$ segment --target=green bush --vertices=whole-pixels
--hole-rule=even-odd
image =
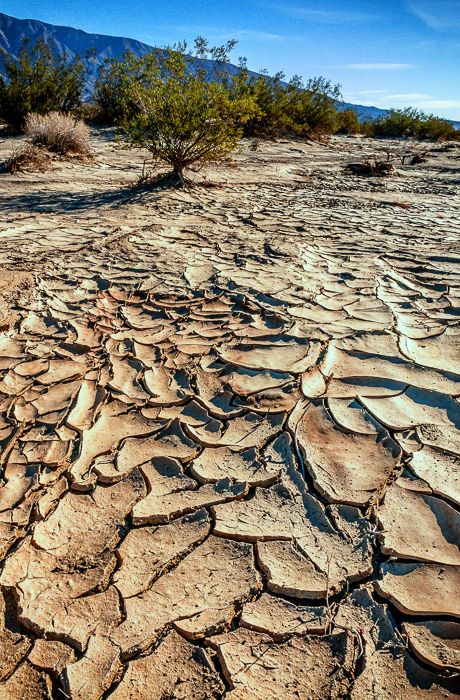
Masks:
[[[333,133],[336,129],[338,114],[336,103],[341,97],[341,87],[322,77],[314,77],[303,84],[299,78],[294,78],[289,85],[290,102],[289,106],[291,123],[293,132],[300,135],[319,136]]]
[[[208,50],[206,42],[200,38],[195,41],[195,57],[185,53],[185,44],[147,54],[140,58],[128,56],[121,62],[115,62],[112,68],[120,82],[120,103],[117,108],[125,139],[128,144],[145,148],[149,151],[154,163],[165,163],[171,167],[173,182],[184,185],[186,170],[224,159],[235,149],[242,134],[242,126],[255,112],[254,102],[248,94],[230,93],[224,67],[232,42],[225,46]],[[211,73],[196,62],[196,56],[203,59],[209,55],[212,60]]]
[[[364,127],[365,133],[371,136],[396,138],[401,137],[411,137],[423,140],[428,139],[449,139],[456,140],[460,139],[460,132],[456,130],[448,120],[442,119],[412,108],[400,110],[391,110],[387,115],[366,123]]]
[[[147,66],[146,61],[136,60],[133,52],[126,52],[121,60],[113,59],[108,59],[100,66],[92,95],[92,101],[95,108],[95,121],[108,126],[118,125],[128,117],[133,117],[139,110],[136,102],[131,99],[129,93],[129,83],[142,80],[142,75]]]
[[[338,112],[336,122],[336,133],[343,134],[356,134],[362,132],[362,126],[355,111],[352,109],[346,109]]]
[[[297,75],[287,84],[283,82],[284,75],[279,73],[272,77],[262,73],[259,78],[251,78],[246,73],[246,90],[256,103],[256,113],[245,125],[245,135],[263,138],[272,138],[278,136],[314,136],[333,133],[336,129],[338,114],[336,102],[340,97],[340,85],[334,85],[323,77],[311,78],[305,85]]]
[[[244,129],[244,135],[262,138],[273,138],[279,136],[308,136],[334,133],[341,122],[336,104],[340,97],[340,87],[321,77],[309,79],[305,85],[297,75],[288,83],[284,82],[284,73],[271,76],[264,70],[256,77],[248,71],[245,59],[240,59],[239,70],[233,75],[227,69],[229,51],[235,46],[233,41],[224,46],[209,49],[206,41],[200,37],[195,41],[194,56],[185,53],[185,45],[178,45],[172,49],[156,50],[139,59],[128,53],[120,60],[109,60],[100,68],[93,95],[98,122],[110,125],[135,123],[147,111],[158,110],[158,105],[147,105],[147,92],[149,101],[154,93],[164,102],[166,90],[172,90],[170,101],[179,99],[175,92],[175,88],[197,91],[199,85],[202,95],[207,92],[215,103],[218,94],[222,103],[226,102],[225,113],[239,113],[243,105],[244,117],[237,120]],[[197,59],[211,59],[205,68]],[[194,96],[190,93],[188,98],[189,105]]]
[[[6,79],[0,78],[0,119],[16,130],[22,130],[28,113],[46,114],[51,111],[69,112],[79,106],[82,102],[85,87],[86,75],[85,65],[81,57],[77,55],[70,63],[65,56],[59,56],[53,50],[51,44],[43,40],[38,40],[33,46],[28,39],[24,39],[18,54],[17,60],[10,56],[6,57],[5,67]]]
[[[250,78],[245,67],[238,82],[239,95],[246,95],[253,100],[255,108],[251,117],[245,124],[244,131],[246,136],[253,136],[259,138],[273,138],[284,134],[289,131],[289,100],[287,91],[283,83],[284,73],[278,73],[272,77],[263,72],[258,78]]]

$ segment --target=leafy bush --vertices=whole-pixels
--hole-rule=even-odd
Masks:
[[[120,87],[121,102],[120,111],[125,140],[128,144],[145,148],[150,152],[153,162],[168,164],[172,169],[172,177],[175,183],[185,185],[185,170],[224,159],[235,149],[242,134],[242,126],[254,113],[254,105],[249,96],[233,95],[229,91],[223,66],[234,43],[208,50],[206,42],[198,38],[194,45],[199,58],[208,57],[208,52],[213,60],[211,73],[207,71],[189,54],[185,54],[185,44],[147,54],[140,58],[128,57],[120,64],[114,63],[114,71],[121,80]]]
[[[419,139],[438,139],[447,140],[451,139],[456,140],[460,140],[460,132],[454,128],[452,124],[447,120],[430,115],[424,115],[417,126],[417,132],[416,134]]]
[[[351,109],[346,109],[338,112],[336,120],[336,133],[343,134],[356,134],[362,132],[362,126],[359,121],[358,117],[355,111]]]
[[[79,55],[69,62],[66,56],[59,56],[53,50],[51,44],[43,40],[38,40],[33,46],[26,37],[21,46],[17,59],[10,56],[6,57],[5,66],[6,80],[0,77],[0,119],[18,131],[23,128],[26,116],[32,112],[43,114],[53,111],[69,112],[81,104],[85,87],[86,69],[83,61]]]
[[[98,123],[110,126],[117,125],[128,118],[133,117],[139,110],[136,102],[130,99],[128,87],[130,82],[141,79],[143,66],[141,61],[136,61],[132,52],[126,52],[121,60],[108,59],[100,66],[94,87],[92,99],[96,111],[95,118]]]
[[[44,149],[29,143],[25,143],[14,149],[9,157],[1,165],[1,171],[13,174],[17,172],[21,172],[28,169],[45,171],[49,167],[51,160],[50,154]]]
[[[321,77],[312,78],[304,84],[300,76],[295,76],[288,84],[284,82],[284,73],[278,73],[272,77],[263,72],[256,78],[251,78],[244,64],[243,72],[244,79],[240,91],[249,95],[255,101],[256,109],[254,115],[245,125],[245,135],[261,138],[272,138],[278,136],[315,136],[333,133],[336,128],[338,114],[335,102],[340,98],[340,87]]]
[[[284,74],[280,72],[272,77],[263,72],[256,78],[250,77],[244,62],[240,67],[240,77],[235,78],[234,85],[237,94],[253,100],[254,106],[254,112],[244,125],[244,132],[246,136],[253,136],[257,138],[273,138],[287,133],[290,129],[289,114],[289,100],[286,87],[283,83]]]
[[[300,78],[294,78],[289,85],[291,96],[289,107],[293,132],[302,135],[311,135],[315,136],[334,133],[336,127],[338,114],[336,104],[341,97],[341,85],[333,85],[332,82],[320,76],[310,79],[304,85]]]
[[[26,116],[24,130],[31,144],[46,148],[48,151],[62,155],[86,155],[90,154],[89,140],[90,132],[88,127],[83,121],[62,113],[54,111],[44,115],[32,113]]]
[[[379,118],[371,122],[367,122],[364,128],[367,134],[376,137],[411,137],[421,139],[460,139],[460,132],[456,130],[448,120],[442,119],[415,109],[408,108],[403,110],[390,110],[388,115]]]

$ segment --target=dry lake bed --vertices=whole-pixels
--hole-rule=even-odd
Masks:
[[[132,188],[142,170],[142,153],[119,149],[110,130],[93,132],[94,162],[55,162],[50,172],[0,175],[0,699],[225,700],[433,700],[458,697],[460,661],[460,194],[460,146],[335,137],[327,145],[296,142],[244,143],[232,163],[210,169],[203,184],[185,192]],[[373,158],[392,160],[396,171],[386,179],[346,174],[344,165]],[[12,149],[12,139],[0,142],[1,159]],[[424,152],[427,161],[411,165],[412,155]]]

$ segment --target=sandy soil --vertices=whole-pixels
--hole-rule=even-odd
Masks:
[[[94,164],[57,162],[49,172],[0,177],[0,699],[157,700],[400,699],[458,697],[460,564],[459,542],[460,458],[460,149],[429,145],[426,164],[401,164],[402,155],[422,151],[421,145],[337,137],[327,146],[300,143],[244,144],[232,164],[213,168],[205,186],[187,192],[147,191],[130,187],[141,173],[142,155],[116,147],[111,130],[93,133]],[[398,172],[385,180],[345,175],[344,164],[384,154],[388,148]],[[12,148],[11,139],[0,142],[0,159]]]

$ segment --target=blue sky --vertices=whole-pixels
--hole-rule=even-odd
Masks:
[[[346,101],[383,107],[415,106],[438,115],[460,120],[460,0],[280,0],[94,0],[0,0],[0,10],[17,17],[38,19],[56,24],[73,26],[92,32],[132,37],[153,45],[162,45],[184,39],[191,40],[200,33],[216,44],[233,37],[239,42],[232,59],[245,55],[252,70],[267,68],[271,73],[282,69],[289,77],[298,74],[308,77],[321,74],[341,84]]]

